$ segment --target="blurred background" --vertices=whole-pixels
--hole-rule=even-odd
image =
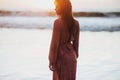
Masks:
[[[49,64],[48,60],[49,48],[51,39],[54,20],[57,18],[56,14],[54,10],[55,6],[54,5],[54,0],[0,0],[0,80],[52,80],[52,72],[49,70],[48,65]],[[120,80],[120,45],[120,0],[71,0],[73,9],[73,15],[75,19],[79,21],[80,27],[80,36],[79,51],[79,55],[77,69],[77,80]]]

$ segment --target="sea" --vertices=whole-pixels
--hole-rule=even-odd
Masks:
[[[43,17],[39,17],[15,16],[0,16],[0,80],[52,80],[52,71],[50,71],[48,66],[49,64],[48,57],[50,45],[52,34],[53,24],[56,17],[47,17],[49,16]],[[79,21],[80,28],[79,49],[79,56],[77,60],[77,67],[76,80],[120,80],[120,17],[75,17],[75,19]]]

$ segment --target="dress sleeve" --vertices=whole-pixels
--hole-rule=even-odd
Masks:
[[[77,58],[78,58],[79,54],[79,34],[80,28],[79,27],[79,23],[77,21],[76,27],[76,31],[74,39],[73,45],[75,49]]]
[[[53,32],[52,33],[52,38],[50,46],[49,55],[49,60],[50,64],[55,64],[58,52],[58,49],[60,41],[60,31],[59,26],[57,20],[54,22]]]

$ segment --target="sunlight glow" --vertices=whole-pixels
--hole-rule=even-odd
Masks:
[[[53,0],[0,0],[0,9],[3,10],[24,10],[22,11],[27,10],[37,11],[40,10],[50,10],[54,8],[54,5]]]
[[[50,10],[54,10],[54,0],[0,0],[0,10],[22,10],[27,11],[25,10],[37,11]],[[120,11],[120,4],[119,6],[120,0],[70,0],[72,3],[73,7],[73,11]]]

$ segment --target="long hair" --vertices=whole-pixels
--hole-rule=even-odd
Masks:
[[[68,0],[55,0],[55,5],[59,7],[60,7],[60,11],[58,12],[61,12],[57,15],[60,17],[66,22],[68,29],[68,30],[71,35],[72,31],[72,30],[74,26],[74,19],[72,13],[72,6],[70,1]]]

